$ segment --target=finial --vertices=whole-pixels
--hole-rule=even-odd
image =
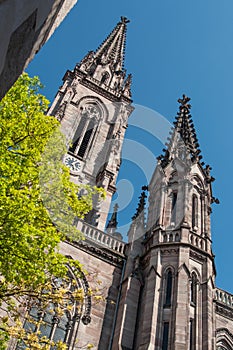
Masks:
[[[181,98],[178,99],[179,104],[180,102],[179,111],[173,123],[174,127],[172,128],[166,143],[165,142],[166,148],[162,150],[166,153],[157,158],[159,164],[164,168],[168,165],[169,162],[178,157],[182,161],[189,159],[193,162],[199,162],[201,165],[200,160],[202,159],[200,148],[198,141],[193,121],[190,112],[191,104],[189,104],[190,98],[183,94]],[[202,161],[202,166],[204,165]],[[207,172],[209,171],[207,168]]]
[[[114,206],[113,212],[109,221],[106,227],[107,231],[109,234],[113,234],[114,233],[116,229],[118,224],[117,219],[117,213],[119,206],[116,202],[116,204]]]
[[[130,22],[130,20],[123,16],[121,16],[121,22],[124,23],[125,23],[125,24]]]
[[[191,108],[191,104],[188,104],[188,103],[191,99],[184,94],[183,93],[182,99],[180,98],[179,97],[178,102],[182,105],[178,108],[180,108],[180,110],[185,109],[189,110]]]
[[[132,74],[129,74],[125,81],[124,88],[124,94],[130,97],[131,97],[131,90],[132,78]]]
[[[136,219],[143,211],[145,208],[146,203],[145,198],[146,200],[147,196],[145,192],[145,191],[144,189],[141,193],[140,197],[139,198],[138,206],[136,212],[132,218],[132,220]],[[144,185],[143,187],[145,187]]]
[[[220,202],[218,198],[212,197],[211,199],[211,203],[220,204]]]

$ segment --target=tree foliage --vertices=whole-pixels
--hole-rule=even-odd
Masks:
[[[54,117],[46,115],[49,101],[39,92],[41,85],[37,77],[29,78],[27,74],[23,74],[0,103],[0,243],[0,300],[5,309],[12,312],[15,307],[12,297],[16,300],[23,295],[35,297],[42,294],[44,290],[48,290],[52,276],[64,277],[67,271],[66,266],[67,258],[60,254],[58,250],[58,243],[66,238],[73,239],[80,239],[81,235],[77,231],[74,224],[76,216],[83,218],[86,213],[92,209],[92,196],[98,194],[103,197],[102,189],[87,187],[81,188],[70,182],[68,169],[62,164],[62,155],[66,152],[65,141],[59,130],[59,124]],[[0,335],[3,344],[8,337],[6,329],[7,321],[4,315],[2,329]]]

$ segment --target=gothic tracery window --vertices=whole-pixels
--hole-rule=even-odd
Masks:
[[[91,136],[93,132],[95,124],[94,120],[92,118],[88,124],[87,129],[84,135],[81,143],[77,154],[82,158],[84,157],[85,153],[86,150],[88,145],[91,138]]]
[[[171,223],[175,223],[176,221],[176,215],[177,199],[177,192],[173,192],[172,195],[171,211]]]
[[[166,350],[168,349],[169,333],[169,322],[164,322],[163,326],[163,330],[162,345],[162,350]]]
[[[79,124],[76,130],[73,138],[71,147],[69,149],[70,152],[77,155],[78,157],[83,158],[86,154],[88,148],[90,148],[91,142],[92,142],[94,133],[97,126],[97,123],[100,117],[100,112],[96,105],[92,104],[88,104],[83,107],[80,108],[81,112],[81,116]]]
[[[72,145],[69,150],[70,152],[74,153],[77,147],[81,136],[86,123],[86,119],[83,115],[83,117],[81,117],[81,119],[77,129],[76,128],[75,136],[74,134]]]
[[[233,348],[232,339],[233,338],[229,339],[229,334],[224,335],[226,336],[223,335],[222,339],[218,339],[217,342],[217,344],[216,349],[219,350],[232,350]]]
[[[218,347],[217,345],[217,350],[231,350],[231,348],[226,345],[219,345]]]
[[[190,319],[189,328],[189,350],[195,350],[196,348],[196,335],[197,321],[198,323],[197,316],[197,309],[198,305],[197,304],[198,300],[197,289],[197,283],[198,281],[197,276],[195,272],[194,271],[191,275],[190,288],[190,303],[193,308],[194,306],[194,310],[192,318]]]
[[[40,302],[37,302],[35,305],[31,306],[25,321],[24,328],[28,333],[34,333],[39,334],[39,338],[45,337],[49,340],[55,343],[59,341],[63,342],[68,345],[69,345],[74,334],[77,334],[79,323],[81,322],[86,325],[91,322],[91,298],[89,294],[89,285],[83,272],[78,270],[78,278],[73,268],[68,265],[68,273],[66,279],[53,278],[53,290],[55,291],[61,288],[66,290],[61,306],[54,302],[49,302],[46,307],[40,308]],[[27,348],[23,341],[20,341],[16,348],[18,350],[22,350]],[[76,296],[76,293],[80,293],[83,297],[82,303]],[[51,345],[50,350],[56,350],[56,345]]]
[[[192,197],[192,228],[197,228],[198,226],[198,199],[196,195],[194,194]]]
[[[190,302],[194,305],[196,305],[197,301],[197,277],[195,273],[192,273],[191,279],[190,292]]]
[[[194,350],[195,348],[195,341],[194,337],[195,333],[195,323],[194,319],[190,319],[189,326],[189,350]]]
[[[171,305],[172,291],[172,271],[169,269],[166,274],[165,295],[165,305],[163,306],[168,307],[172,306]]]

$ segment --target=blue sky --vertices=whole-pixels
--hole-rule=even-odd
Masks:
[[[232,272],[233,256],[232,252],[233,242],[233,214],[232,203],[233,143],[232,138],[233,114],[233,0],[192,0],[152,0],[138,1],[120,0],[116,1],[102,0],[80,0],[49,41],[36,56],[26,71],[31,75],[38,75],[45,86],[44,93],[51,101],[54,97],[66,70],[74,67],[89,50],[95,50],[116,24],[122,15],[128,17],[131,21],[128,26],[125,67],[128,73],[133,73],[133,99],[135,103],[156,111],[172,122],[178,108],[177,99],[184,93],[192,98],[192,107],[191,111],[196,129],[204,161],[212,166],[212,174],[216,179],[213,185],[213,194],[220,199],[220,205],[213,205],[212,226],[213,250],[216,255],[217,275],[217,285],[233,293],[233,281]],[[135,161],[126,160],[123,164],[120,176],[119,191],[126,188],[132,191],[133,198],[124,210],[120,210],[119,217],[120,224],[126,224],[136,208],[141,185],[145,184],[146,178],[144,172]],[[135,140],[156,156],[160,154],[163,146],[159,140],[137,127],[132,126],[127,129],[126,140]],[[156,162],[152,158],[151,165],[154,166]]]

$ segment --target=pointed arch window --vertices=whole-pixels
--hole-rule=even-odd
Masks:
[[[225,346],[222,345],[218,345],[220,346],[217,346],[217,350],[230,350],[231,348],[226,345],[227,346],[223,345]]]
[[[216,349],[219,350],[232,350],[233,348],[233,335],[231,331],[227,328],[223,327],[225,328],[217,328],[216,331]]]
[[[76,130],[75,134],[73,138],[72,145],[69,150],[70,152],[75,153],[75,151],[77,147],[81,136],[84,128],[86,124],[86,117],[83,116],[81,119],[77,129]]]
[[[93,139],[95,131],[97,127],[98,120],[100,119],[100,112],[96,105],[92,104],[89,104],[81,108],[81,118],[78,126],[75,132],[72,143],[71,147],[69,148],[69,152],[70,152],[77,155],[78,157],[83,158],[87,153],[88,148],[89,150]]]
[[[169,307],[171,306],[172,292],[172,271],[169,269],[166,274],[165,287],[165,303],[164,307]]]
[[[195,324],[194,319],[190,319],[189,326],[189,350],[194,350],[195,348],[195,338],[194,340],[195,328],[194,330],[195,326],[194,326]]]
[[[198,281],[197,276],[195,272],[194,271],[191,275],[190,292],[190,303],[194,308],[193,318],[190,319],[189,328],[189,350],[195,350],[196,348],[196,335],[197,319],[196,314],[197,316],[197,283]]]
[[[194,194],[192,197],[192,227],[193,229],[198,227],[198,199],[196,195]]]
[[[171,211],[171,223],[175,223],[176,221],[176,215],[177,199],[177,192],[172,192],[172,196]]]
[[[87,129],[84,135],[80,146],[77,154],[78,154],[79,157],[83,158],[87,149],[88,145],[92,135],[95,125],[95,124],[94,120],[91,120],[88,125]]]
[[[108,72],[105,71],[102,75],[101,79],[100,84],[107,84],[109,80],[110,76]]]
[[[197,277],[195,273],[193,272],[191,276],[190,293],[190,301],[195,307],[197,303]]]
[[[162,350],[166,350],[168,349],[169,335],[169,322],[164,322],[163,327],[163,331],[162,346]]]
[[[91,320],[91,297],[89,294],[89,284],[83,272],[79,270],[77,275],[72,267],[68,266],[68,271],[67,278],[61,279],[54,278],[52,284],[54,292],[60,288],[65,288],[66,292],[64,296],[65,301],[63,302],[61,306],[51,302],[42,307],[39,301],[35,301],[31,305],[24,323],[24,329],[29,333],[37,333],[40,339],[44,337],[55,343],[59,341],[63,342],[69,346],[72,341],[73,335],[77,333],[80,320],[85,325],[89,324]],[[16,346],[16,350],[22,350],[28,348],[24,342],[20,341]],[[83,302],[78,302],[76,295],[76,293],[82,290]],[[56,346],[51,345],[49,350],[55,350]],[[42,346],[43,344],[43,338],[42,340]]]

